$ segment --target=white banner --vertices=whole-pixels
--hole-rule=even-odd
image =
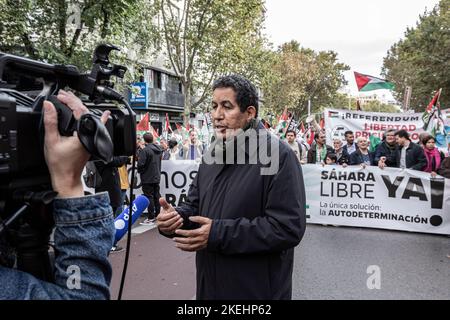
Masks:
[[[369,138],[370,134],[382,139],[383,132],[389,129],[399,130],[404,129],[410,133],[412,141],[417,142],[420,134],[423,130],[423,126],[422,113],[382,113],[355,111],[332,109],[325,109],[324,114],[326,134],[327,134],[327,144],[332,145],[332,140],[338,138],[344,141],[344,133],[349,130],[353,131],[356,138],[363,136]]]
[[[450,235],[450,180],[442,178],[430,179],[430,174],[418,171],[389,168],[382,170],[377,167],[367,167],[363,169],[358,166],[350,166],[346,168],[335,166],[305,165],[303,169],[307,202],[308,223],[312,223],[389,229]]]
[[[183,201],[187,199],[189,188],[198,171],[199,162],[192,160],[162,160],[161,175],[160,192],[163,197],[165,197],[168,203],[174,206],[178,206]]]
[[[450,235],[450,180],[441,178],[430,180],[430,174],[417,171],[387,168],[382,170],[377,167],[368,167],[364,169],[352,166],[345,168],[333,166],[307,165],[302,166],[305,184],[308,223],[376,228]],[[162,162],[161,193],[172,205],[178,205],[180,201],[186,198],[190,185],[198,170],[198,162],[192,161],[167,160]]]

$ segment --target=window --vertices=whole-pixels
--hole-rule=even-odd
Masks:
[[[154,71],[155,75],[155,88],[160,89],[162,88],[162,76],[161,72],[157,71]]]

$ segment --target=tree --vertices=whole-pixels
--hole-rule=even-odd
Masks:
[[[154,35],[154,24],[146,24],[141,22],[149,20],[154,16],[154,8],[148,0],[120,0],[116,1],[98,0],[75,0],[71,1],[61,0],[0,0],[2,11],[0,11],[0,51],[21,55],[54,63],[74,64],[83,70],[91,69],[92,54],[96,44],[108,42],[122,48],[139,48],[142,54],[146,51],[147,45]],[[122,62],[127,61],[126,51],[116,57]]]
[[[360,101],[361,111],[368,112],[377,112],[394,113],[401,112],[397,106],[390,104],[386,104],[376,100],[371,100],[373,101],[361,102]],[[330,103],[330,108],[343,109],[353,110],[357,110],[357,99],[354,97],[350,97],[350,99],[348,95],[340,93],[337,93],[333,99]]]
[[[259,33],[264,16],[262,0],[225,0],[221,1],[205,0],[190,0],[180,1],[158,0],[158,4],[162,19],[162,24],[160,28],[160,32],[169,61],[172,68],[181,81],[185,98],[185,114],[188,115],[192,109],[201,104],[207,98],[212,82],[219,74],[228,73],[232,70],[242,70],[242,62],[248,60],[248,54],[251,48],[251,43],[256,43]],[[258,54],[254,49],[253,54]]]
[[[268,82],[264,88],[266,105],[275,111],[280,112],[286,107],[298,117],[302,117],[307,115],[307,104],[310,99],[313,107],[312,113],[317,112],[330,105],[337,94],[337,90],[346,83],[342,72],[350,68],[344,64],[337,61],[337,54],[332,51],[326,51],[316,52],[310,49],[300,47],[299,43],[295,41],[291,41],[282,45],[279,49],[272,68],[273,78]]]
[[[382,103],[382,102],[375,100],[371,101],[369,101],[361,105],[362,112],[363,111],[368,112],[379,112],[392,113],[396,113],[400,112],[399,108],[394,105]]]
[[[405,34],[405,38],[394,44],[390,49],[384,59],[383,70],[383,74],[396,85],[395,96],[398,101],[403,101],[406,86],[412,86],[411,108],[417,111],[423,111],[439,88],[443,88],[440,100],[442,106],[450,106],[450,100],[450,0],[441,0],[439,4],[430,12],[426,12],[422,15],[414,28],[408,28]]]

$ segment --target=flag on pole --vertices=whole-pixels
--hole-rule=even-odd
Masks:
[[[390,90],[394,89],[394,84],[383,79],[368,75],[363,74],[356,72],[354,72],[354,74],[358,90],[363,92],[382,89],[386,89]]]
[[[166,112],[165,119],[165,128],[166,132],[171,132],[171,133],[173,132],[170,125],[168,115]]]
[[[315,133],[311,128],[310,126],[309,131],[310,136],[307,142],[310,146],[311,146],[314,141]]]
[[[136,127],[136,130],[139,131],[149,131],[149,113],[147,112],[141,120]]]
[[[433,129],[430,125],[434,121],[432,121],[436,112],[436,110],[440,109],[439,106],[439,100],[442,90],[443,89],[439,89],[435,94],[433,98],[430,102],[422,116],[422,119],[424,123],[424,125],[423,129],[431,133],[432,128]]]
[[[305,129],[303,122],[303,120],[300,125],[300,131],[302,135],[304,135],[306,130]]]
[[[283,136],[288,125],[288,120],[289,118],[287,108],[286,106],[282,114],[279,118],[279,120],[275,132],[276,130],[276,134],[281,134],[281,138]]]
[[[160,137],[157,131],[157,129],[156,131],[152,125],[150,127],[150,132],[153,136],[155,140],[159,141]]]

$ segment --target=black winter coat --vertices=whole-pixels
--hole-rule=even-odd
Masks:
[[[358,147],[358,149],[356,151],[351,154],[350,153],[349,161],[349,165],[355,165],[362,164],[364,161],[362,157],[362,154]],[[370,165],[374,165],[374,153],[370,152],[368,153],[370,161]]]
[[[410,144],[406,150],[406,168],[409,169],[421,171],[426,165],[427,161],[422,147],[421,147],[417,144],[410,142]],[[401,147],[399,147],[396,152],[396,155],[397,167],[400,167],[401,155]]]
[[[162,154],[163,150],[156,144],[151,143],[146,145],[146,147],[139,152],[138,164],[137,165],[138,173],[140,173],[141,179],[141,184],[159,184],[161,176],[161,166]]]
[[[386,161],[385,163],[387,167],[397,167],[397,161],[396,157],[397,157],[398,146],[396,146],[392,149],[388,147],[387,142],[384,141],[378,145],[375,151],[374,161],[374,165],[378,165],[379,160],[382,156],[386,157]]]
[[[206,164],[204,160],[189,190],[188,201],[176,209],[184,218],[183,228],[190,229],[196,227],[188,223],[188,217],[194,215],[205,216],[213,220],[207,247],[196,254],[197,279],[197,299],[291,299],[294,247],[298,245],[304,234],[306,222],[305,213],[305,193],[302,170],[292,149],[272,136],[268,139],[275,139],[279,146],[279,170],[274,175],[261,175],[262,164]]]
[[[110,203],[113,208],[116,208],[122,205],[121,200],[121,190],[120,177],[118,172],[118,168],[125,164],[129,162],[129,158],[126,156],[115,156],[110,163],[106,164],[100,161],[95,161],[96,167],[101,176],[102,180],[101,185],[95,189],[96,193],[107,191],[110,199]]]

